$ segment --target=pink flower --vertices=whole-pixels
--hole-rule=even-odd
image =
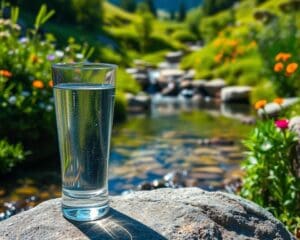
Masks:
[[[276,127],[280,128],[281,129],[287,129],[288,127],[289,121],[286,119],[278,119],[280,120],[276,120],[275,123]]]

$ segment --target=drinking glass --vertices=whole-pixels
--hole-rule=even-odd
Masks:
[[[66,218],[77,221],[89,221],[98,219],[104,216],[109,210],[108,195],[108,161],[110,149],[111,127],[112,129],[115,89],[115,80],[116,66],[111,64],[73,63],[59,63],[52,65],[52,71],[54,86],[54,95],[61,165],[62,181],[62,213]]]

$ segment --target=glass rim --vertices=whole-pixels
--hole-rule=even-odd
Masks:
[[[75,62],[71,63],[56,63],[52,64],[52,68],[55,69],[66,70],[79,69],[77,68],[84,70],[113,70],[117,69],[118,66],[116,64],[104,63],[96,63],[78,62]]]

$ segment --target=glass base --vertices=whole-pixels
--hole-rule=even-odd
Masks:
[[[63,205],[62,208],[63,216],[67,218],[68,219],[76,221],[91,221],[96,220],[102,218],[108,213],[109,209],[109,205],[108,204],[103,206],[97,207],[82,207],[78,208],[66,206]]]

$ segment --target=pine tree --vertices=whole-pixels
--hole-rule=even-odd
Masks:
[[[148,6],[151,13],[155,16],[156,16],[156,10],[153,0],[145,0],[145,2]]]
[[[127,11],[132,12],[134,12],[135,11],[137,6],[136,7],[136,3],[135,0],[121,0],[120,5],[121,7]]]
[[[179,7],[179,13],[178,20],[180,21],[184,21],[186,17],[186,8],[184,2],[185,1],[181,1]]]

